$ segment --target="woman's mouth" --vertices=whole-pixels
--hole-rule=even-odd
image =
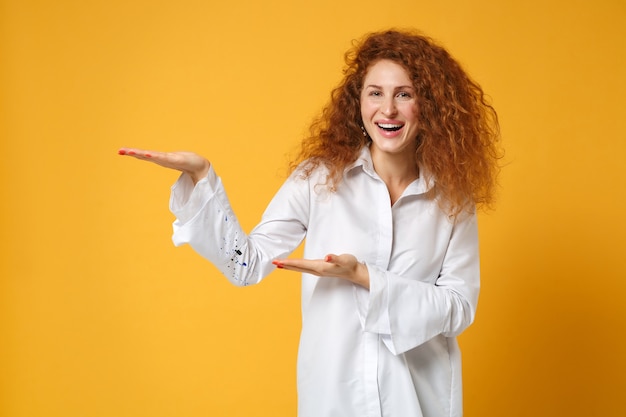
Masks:
[[[391,123],[376,123],[377,126],[381,129],[387,132],[394,132],[399,130],[404,126],[403,124]]]

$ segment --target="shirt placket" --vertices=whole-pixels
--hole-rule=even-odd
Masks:
[[[365,333],[364,338],[364,375],[367,409],[368,416],[375,417],[382,417],[381,388],[379,385],[378,371],[381,345],[381,335],[374,333]],[[377,189],[379,194],[376,199],[377,205],[377,224],[373,225],[378,229],[378,238],[376,241],[375,254],[375,265],[382,270],[387,270],[390,260],[392,247],[393,227],[392,211],[389,194],[386,186],[382,180],[378,179]]]
[[[372,333],[365,333],[364,339],[364,374],[365,394],[367,413],[367,417],[382,417],[382,413],[379,388],[378,383],[378,363],[379,335]]]

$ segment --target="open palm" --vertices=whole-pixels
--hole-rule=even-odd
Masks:
[[[148,161],[164,167],[180,171],[189,175],[195,183],[206,175],[210,166],[210,162],[205,158],[192,152],[181,151],[177,152],[164,152],[154,151],[132,148],[120,148],[118,152],[121,155],[129,156],[136,159]]]

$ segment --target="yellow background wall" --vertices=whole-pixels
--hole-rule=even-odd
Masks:
[[[260,286],[238,290],[226,283],[213,267],[186,247],[175,249],[170,241],[172,217],[167,208],[169,189],[177,174],[116,155],[118,146],[136,146],[166,150],[191,149],[210,157],[222,177],[245,228],[250,229],[283,179],[286,158],[341,76],[342,56],[354,37],[389,26],[418,28],[442,42],[486,89],[499,113],[507,156],[497,211],[481,216],[483,288],[477,321],[463,336],[467,416],[624,416],[626,384],[626,175],[623,161],[626,150],[626,3],[622,0],[535,0],[511,2],[491,0],[295,1],[1,0],[0,5],[0,169],[1,179],[0,318],[0,415],[10,417],[295,416],[295,360],[300,322],[298,276],[281,271],[273,274]]]

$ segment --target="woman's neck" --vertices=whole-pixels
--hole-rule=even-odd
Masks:
[[[398,154],[392,154],[372,149],[372,159],[375,171],[386,184],[390,194],[392,205],[398,200],[408,185],[419,177],[419,169],[415,159],[415,153],[409,152]]]

